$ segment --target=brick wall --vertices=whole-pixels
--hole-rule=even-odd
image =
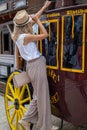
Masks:
[[[70,1],[66,0],[65,1],[65,6],[71,6],[73,4],[73,0],[68,0]]]
[[[29,1],[29,5],[28,9],[27,9],[29,13],[36,13],[43,5],[46,0],[35,0],[31,1],[33,0],[27,0]]]
[[[82,0],[84,1],[78,0],[56,0],[56,2],[53,2],[50,7],[53,7],[49,9],[58,8],[69,6],[72,6],[74,4],[85,4],[86,3],[87,5],[87,0]],[[28,0],[29,4],[29,5],[28,9],[27,9],[29,13],[36,13],[43,5],[46,0]],[[55,5],[55,6],[54,7],[54,5]]]
[[[57,0],[55,7],[56,8],[57,8],[68,6],[75,5],[78,4],[76,5],[81,4],[87,4],[87,0]]]
[[[27,0],[29,1],[29,5],[28,9],[27,9],[29,13],[36,13],[43,5],[46,0],[33,0],[33,3],[32,0]],[[57,0],[57,2],[55,3],[53,2],[51,5],[51,6],[52,7],[54,7],[54,6],[52,6],[53,5],[55,4],[55,7],[56,8],[64,7],[65,6],[69,6],[73,4],[73,0]],[[50,9],[51,9],[51,8],[50,8]]]
[[[33,0],[33,3],[32,0],[28,0],[29,2],[28,12],[33,13],[37,12],[43,5],[46,0]],[[72,1],[74,0],[57,0],[57,2],[55,4],[55,8],[57,8],[71,5],[74,3]],[[55,3],[53,2],[51,6]]]
[[[55,8],[58,8],[67,6],[71,6],[73,4],[73,0],[60,0],[56,2]]]

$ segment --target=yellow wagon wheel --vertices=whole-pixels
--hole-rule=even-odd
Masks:
[[[22,130],[22,127],[18,125],[18,121],[22,118],[24,114],[27,110],[28,105],[31,100],[31,95],[30,90],[28,84],[24,85],[20,88],[14,88],[13,81],[13,77],[15,74],[19,74],[21,72],[15,71],[14,71],[8,78],[6,86],[5,97],[5,105],[6,113],[9,125],[10,125],[11,130]]]

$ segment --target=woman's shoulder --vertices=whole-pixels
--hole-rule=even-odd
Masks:
[[[23,38],[27,35],[25,34],[19,34],[17,40],[18,41],[22,39],[25,39]]]
[[[22,33],[24,34],[19,34],[18,38],[21,38],[26,36],[28,34]]]
[[[25,34],[19,34],[17,38],[16,44],[21,43],[25,42],[24,41],[24,37],[27,35]]]

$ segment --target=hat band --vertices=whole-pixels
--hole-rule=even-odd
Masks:
[[[19,24],[15,23],[16,26],[23,26],[30,22],[32,20],[31,16],[30,18],[28,17],[27,21],[26,21],[23,23]]]

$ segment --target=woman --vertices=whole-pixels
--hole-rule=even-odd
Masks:
[[[35,42],[43,39],[47,37],[48,35],[46,30],[40,21],[39,18],[43,12],[51,3],[50,1],[46,1],[46,2],[44,5],[36,15],[28,15],[28,13],[24,10],[18,11],[13,20],[14,24],[14,30],[11,36],[13,40],[16,44],[19,50],[20,54],[25,61],[26,59],[27,64],[26,66],[26,70],[30,79],[34,90],[33,94],[33,98],[30,104],[29,105],[28,111],[24,116],[19,122],[24,128],[25,130],[29,130],[30,129],[28,123],[29,122],[34,123],[38,122],[38,123],[41,128],[41,130],[50,130],[52,129],[51,120],[51,112],[49,95],[49,91],[47,78],[46,71],[46,61],[45,59],[38,50],[35,44]],[[34,35],[32,25],[35,23],[37,23],[40,30],[41,34]]]

